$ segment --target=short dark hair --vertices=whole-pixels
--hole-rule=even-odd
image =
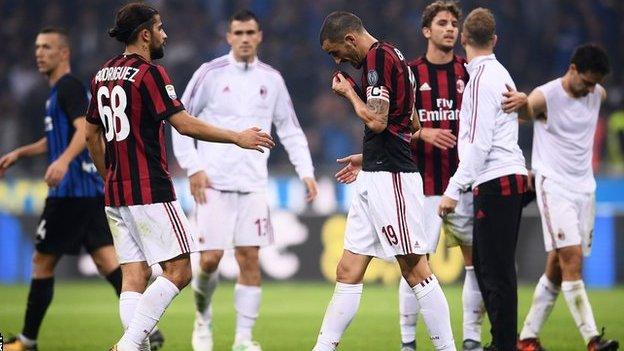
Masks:
[[[435,16],[440,12],[447,11],[453,15],[457,20],[461,20],[462,13],[461,9],[456,1],[451,1],[437,0],[427,6],[424,10],[422,14],[421,20],[422,24],[422,28],[431,27],[432,22]]]
[[[58,34],[61,39],[61,44],[69,48],[71,47],[70,43],[71,45],[70,39],[68,33],[64,28],[50,26],[52,27],[45,27],[39,31],[39,34]]]
[[[486,47],[493,39],[495,35],[496,25],[495,19],[493,13],[488,9],[480,7],[470,12],[464,21],[463,28],[467,36],[468,44],[480,48]]]
[[[576,48],[571,59],[571,63],[575,64],[576,68],[579,73],[591,72],[600,74],[604,76],[610,72],[610,65],[608,57],[604,49],[598,45],[592,44],[584,44]]]
[[[127,45],[133,43],[137,40],[139,32],[144,29],[151,29],[155,22],[155,17],[158,13],[158,11],[152,7],[143,3],[136,2],[127,4],[120,8],[116,14],[115,27],[111,28],[108,32],[110,36]]]
[[[321,46],[327,39],[331,42],[338,42],[343,39],[346,34],[350,32],[361,32],[364,28],[361,19],[353,13],[342,11],[336,11],[329,14],[325,19],[322,25],[320,33],[320,40]]]
[[[235,21],[247,22],[248,21],[253,20],[257,23],[259,31],[261,27],[260,22],[258,18],[255,14],[255,13],[247,9],[243,9],[238,11],[231,16],[228,23],[230,27],[233,21]]]

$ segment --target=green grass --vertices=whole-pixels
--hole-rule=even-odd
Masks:
[[[107,350],[121,335],[121,330],[116,299],[111,288],[104,281],[88,282],[63,282],[56,285],[54,299],[42,328],[39,343],[41,351],[93,350]],[[333,285],[325,283],[271,283],[264,286],[261,312],[254,334],[265,350],[310,350],[314,343],[327,304],[332,294]],[[400,341],[398,323],[396,288],[370,284],[365,287],[359,312],[341,342],[341,350],[397,350]],[[167,311],[160,324],[166,338],[165,350],[191,350],[190,339],[194,315],[191,290],[186,289],[174,302]],[[608,290],[593,290],[589,293],[598,325],[606,325],[608,337],[624,340],[624,287]],[[584,349],[582,341],[561,296],[542,334],[542,340],[550,351]],[[233,284],[222,284],[214,299],[214,318],[215,350],[229,350],[232,342],[235,319],[233,307]],[[20,332],[22,324],[27,291],[27,285],[0,286],[0,331],[6,338],[7,332]],[[461,290],[459,286],[447,286],[444,290],[450,305],[455,336],[458,345],[461,337]],[[520,320],[526,315],[532,294],[533,286],[523,286],[520,291]],[[418,330],[418,340],[421,350],[432,350],[421,319]],[[489,340],[488,327],[484,327],[484,340]]]

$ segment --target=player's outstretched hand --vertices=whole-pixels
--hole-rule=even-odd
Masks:
[[[269,134],[262,132],[260,128],[254,127],[243,131],[239,133],[236,143],[236,145],[242,148],[256,150],[260,152],[264,152],[263,147],[269,149],[273,148],[275,144],[272,138]]]
[[[206,193],[205,189],[209,188],[211,187],[211,183],[208,177],[204,171],[199,171],[189,176],[189,181],[191,193],[195,200],[197,204],[202,204],[206,203]]]
[[[454,212],[458,201],[454,200],[447,196],[442,196],[439,206],[438,210],[438,214],[440,217],[444,217],[448,214]]]
[[[318,187],[316,182],[314,178],[310,177],[306,177],[302,179],[306,186],[306,201],[309,202],[313,201],[317,196],[318,194]]]
[[[338,163],[345,166],[335,174],[335,177],[339,183],[349,184],[355,181],[359,172],[362,168],[362,154],[355,154],[343,158],[337,159]]]
[[[61,181],[67,172],[69,165],[61,159],[57,159],[49,165],[44,176],[44,180],[49,187],[54,187],[58,185]]]
[[[15,151],[13,151],[8,153],[0,158],[0,177],[3,177],[7,169],[13,165],[19,158],[19,154]]]
[[[521,108],[526,105],[528,100],[526,94],[521,92],[517,91],[507,84],[505,84],[508,91],[503,92],[504,99],[502,101],[502,108],[505,113],[512,113],[517,111]]]
[[[413,134],[419,134],[419,138],[426,142],[431,144],[440,149],[445,150],[452,148],[456,145],[456,141],[457,139],[455,135],[453,135],[452,130],[447,129],[431,128],[422,128],[422,129]]]
[[[338,73],[333,76],[332,83],[332,89],[335,93],[344,97],[348,97],[349,92],[354,90],[351,84],[342,73]]]

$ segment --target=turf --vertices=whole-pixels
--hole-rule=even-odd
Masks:
[[[85,282],[63,282],[57,284],[53,301],[40,334],[39,351],[96,350],[107,350],[121,335],[116,298],[111,287],[100,281]],[[310,350],[314,343],[326,306],[332,294],[333,285],[325,283],[269,283],[264,286],[261,313],[255,329],[255,337],[262,345],[264,350]],[[397,350],[400,341],[398,325],[397,302],[397,290],[392,287],[370,284],[365,287],[359,312],[343,338],[340,350]],[[192,295],[187,288],[174,302],[167,311],[160,325],[166,337],[165,350],[191,350],[190,338],[194,315],[193,310]],[[624,341],[624,287],[608,290],[591,290],[589,294],[598,324],[608,326],[607,336]],[[542,334],[542,340],[550,351],[584,349],[582,341],[561,296]],[[233,339],[235,316],[233,308],[233,285],[227,282],[219,288],[214,299],[214,318],[215,350],[229,350]],[[19,331],[22,324],[27,291],[27,285],[0,286],[0,331],[6,340],[7,333]],[[446,286],[444,289],[450,305],[454,331],[458,345],[461,337],[461,290],[459,286]],[[524,318],[528,309],[532,293],[532,286],[523,286],[520,291],[520,319]],[[418,334],[419,350],[432,350],[420,319]],[[484,340],[489,340],[489,336],[484,332]]]

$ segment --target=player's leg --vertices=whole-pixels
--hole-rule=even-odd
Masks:
[[[198,247],[201,251],[199,269],[195,271],[191,285],[194,295],[196,313],[192,335],[192,346],[194,351],[211,351],[213,346],[212,327],[212,311],[211,304],[213,295],[218,285],[219,278],[218,267],[223,255],[224,250],[233,247],[233,237],[237,212],[236,194],[231,192],[222,192],[215,189],[205,189],[206,203],[196,205],[196,223],[199,234],[199,240]]]
[[[235,339],[234,345],[241,345],[240,349],[243,349],[243,345],[252,344],[252,331],[259,313],[261,298],[261,274],[259,260],[259,246],[240,246],[235,248],[235,257],[240,269],[240,273],[235,286],[234,296],[234,300],[237,316]]]
[[[511,194],[503,195],[501,190],[504,178],[495,179],[479,185],[474,198],[474,208],[475,212],[473,243],[473,264],[480,289],[492,328],[492,347],[499,350],[514,350],[517,345],[517,283],[515,261],[515,254],[522,207],[522,194],[515,193],[517,189],[517,181],[512,177],[505,177],[507,183],[511,189]]]
[[[482,350],[481,339],[481,328],[485,311],[483,300],[476,277],[473,265],[472,251],[473,241],[473,225],[474,221],[473,206],[473,196],[472,192],[466,192],[461,194],[460,198],[454,213],[447,215],[444,219],[444,230],[448,247],[460,246],[464,262],[465,270],[465,275],[462,292],[463,322],[463,338],[462,347],[464,351],[478,351]]]
[[[8,341],[4,346],[6,351],[28,351],[37,349],[37,340],[42,321],[49,306],[52,300],[54,285],[54,270],[61,256],[60,255],[44,253],[35,250],[32,259],[32,277],[29,291],[23,328],[21,333],[14,339]]]
[[[164,273],[153,281],[139,298],[134,314],[128,327],[124,334],[117,344],[117,348],[121,351],[138,349],[160,319],[167,307],[183,287],[189,283],[192,277],[189,253],[196,250],[194,233],[190,231],[190,226],[178,202],[170,202],[115,208],[111,210],[107,209],[107,214],[114,214],[115,210],[121,215],[116,218],[110,215],[111,229],[121,264],[133,262],[146,261],[148,266],[159,262]],[[126,238],[126,242],[120,242],[121,238]]]
[[[465,276],[462,291],[463,323],[463,348],[465,351],[472,350],[481,350],[481,330],[485,309],[482,296],[478,284],[472,261],[472,245],[459,245],[463,256],[465,267]]]
[[[420,311],[435,349],[438,350],[455,350],[454,340],[450,320],[450,314],[448,304],[445,296],[435,276],[431,271],[427,260],[426,255],[407,254],[396,256],[403,277],[408,283],[417,299],[420,306]]]
[[[561,281],[561,270],[559,264],[559,258],[556,250],[551,250],[547,256],[545,272],[540,278],[535,289],[531,306],[525,320],[520,334],[517,348],[521,351],[526,350],[542,350],[539,334],[544,324],[548,318],[553,308],[560,291]]]
[[[416,326],[420,307],[412,289],[405,279],[400,279],[399,288],[399,319],[402,345],[401,349],[407,351],[416,349]],[[424,214],[424,227],[428,238],[432,238],[429,244],[431,252],[434,252],[438,244],[442,220],[437,213],[437,209],[441,196],[429,196],[425,197]]]
[[[235,340],[232,349],[236,351],[241,350],[260,350],[260,344],[252,340],[252,331],[259,314],[261,299],[261,272],[259,260],[259,248],[272,244],[273,240],[273,229],[271,223],[268,203],[265,192],[252,192],[245,194],[236,194],[237,216],[234,232],[233,241],[235,248],[235,255],[240,271],[234,293],[234,301],[237,314],[237,320]]]
[[[107,280],[114,288],[118,296],[120,296],[122,284],[122,271],[118,262],[113,245],[107,245],[90,252],[90,254],[100,274],[107,279]]]
[[[345,249],[337,267],[336,274],[336,286],[331,300],[326,310],[320,331],[315,345],[312,351],[334,351],[338,345],[343,334],[349,325],[358,310],[363,288],[362,282],[366,269],[372,258],[373,257],[354,253]]]

